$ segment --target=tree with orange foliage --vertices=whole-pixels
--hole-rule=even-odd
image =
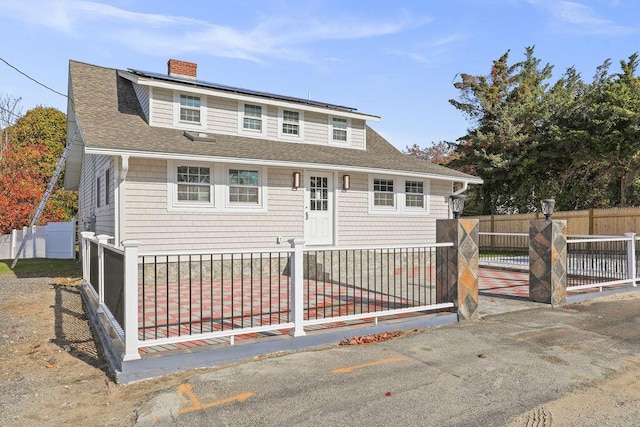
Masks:
[[[7,130],[8,137],[3,157],[0,161],[0,234],[5,234],[14,229],[29,225],[41,200],[65,146],[66,136],[66,115],[54,108],[40,106],[29,111]],[[77,193],[62,189],[63,175],[61,175],[39,221],[40,225],[53,221],[67,221],[77,214]]]

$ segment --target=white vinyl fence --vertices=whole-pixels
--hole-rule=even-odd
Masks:
[[[75,258],[76,226],[76,221],[74,217],[70,222],[51,222],[44,226],[34,226],[20,255],[20,259],[33,258],[47,258],[70,259]],[[0,236],[0,259],[14,259],[24,238],[28,233],[28,227],[25,227],[21,230],[13,230],[11,234],[3,235]]]

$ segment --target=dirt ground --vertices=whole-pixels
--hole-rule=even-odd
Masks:
[[[129,426],[135,424],[138,408],[156,392],[183,381],[183,376],[178,375],[160,380],[142,382],[125,387],[116,384],[109,378],[104,360],[100,357],[89,328],[77,283],[65,278],[18,278],[12,275],[1,275],[0,280],[0,415],[0,425],[32,426],[39,425]]]
[[[180,374],[123,386],[115,384],[108,375],[105,363],[96,347],[88,325],[77,283],[66,278],[20,277],[1,275],[0,283],[0,425],[32,426],[39,425],[130,426],[136,423],[138,409],[162,391],[176,387],[187,380],[193,373]],[[619,425],[615,422],[619,412],[620,420],[629,421],[629,416],[637,416],[640,406],[640,365],[631,363],[623,373],[614,373],[605,380],[575,391],[515,418],[511,426]],[[578,411],[581,415],[577,423],[575,415]],[[621,425],[633,425],[622,421]]]

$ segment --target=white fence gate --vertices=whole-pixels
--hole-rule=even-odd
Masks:
[[[47,258],[70,259],[75,258],[76,229],[76,221],[74,217],[70,222],[51,222],[44,226],[34,226],[32,231],[20,255],[20,259],[31,258]],[[21,230],[13,230],[11,234],[0,236],[0,259],[14,259],[21,244],[23,239],[27,234],[28,228],[26,226]]]

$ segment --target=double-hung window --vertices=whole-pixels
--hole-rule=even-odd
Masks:
[[[258,170],[238,169],[228,169],[229,201],[230,204],[247,205],[260,205],[260,179]]]
[[[105,169],[105,205],[109,205],[110,201],[110,186],[111,188],[110,181],[110,173],[109,169]]]
[[[244,104],[244,113],[242,127],[245,130],[251,131],[262,132],[263,128],[262,107],[258,105],[248,104]]]
[[[373,206],[381,208],[395,208],[394,179],[377,178],[373,178]]]
[[[405,207],[410,208],[415,208],[424,209],[425,205],[424,181],[411,181],[407,180],[405,183]]]
[[[344,118],[332,117],[331,120],[331,141],[335,142],[339,142],[343,143],[348,141],[348,120]]]
[[[100,177],[97,177],[96,182],[96,207],[100,207],[101,205],[101,181]]]
[[[211,179],[211,171],[210,167],[178,165],[177,170],[176,182],[177,184],[177,199],[178,203],[208,204],[212,203]]]
[[[299,122],[300,118],[298,112],[286,110],[283,110],[282,115],[282,134],[286,136],[300,136],[300,126]]]
[[[199,96],[186,95],[182,94],[180,96],[180,121],[192,124],[201,124],[201,101]]]

